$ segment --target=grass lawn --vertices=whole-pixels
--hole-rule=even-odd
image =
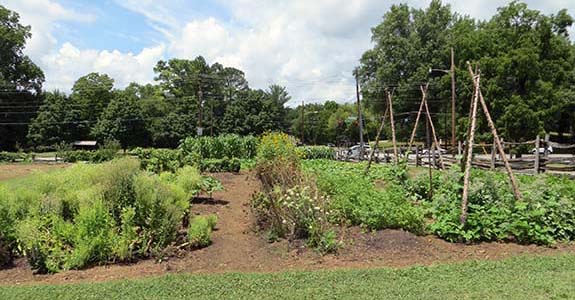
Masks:
[[[295,272],[269,274],[178,275],[167,275],[162,277],[101,283],[0,287],[0,299],[200,299],[507,299],[575,299],[575,255],[566,255],[553,257],[519,257],[502,261],[474,262],[426,267],[414,267],[406,269],[341,270],[337,271]]]

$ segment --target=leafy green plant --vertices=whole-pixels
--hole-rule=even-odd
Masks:
[[[215,226],[214,219],[204,216],[195,216],[191,218],[190,223],[188,230],[188,240],[191,246],[195,248],[200,248],[205,247],[211,244],[211,235],[212,231]]]
[[[298,147],[297,149],[299,156],[303,159],[335,159],[335,151],[332,147],[324,146],[304,146],[302,147]]]
[[[461,174],[454,169],[440,175],[440,183],[436,187],[432,201],[424,201],[425,213],[434,220],[429,226],[429,230],[435,234],[449,241],[456,242],[501,241],[513,241],[525,244],[531,243],[548,245],[554,243],[558,240],[575,240],[575,198],[574,194],[575,184],[568,179],[542,175],[531,178],[520,176],[521,186],[523,197],[521,201],[515,201],[505,175],[500,173],[473,170],[470,190],[468,214],[467,222],[463,225],[459,223],[460,209]]]
[[[250,159],[255,157],[258,143],[258,138],[251,136],[242,136],[231,134],[227,134],[214,137],[193,137],[187,138],[180,144],[179,148],[185,158],[191,161],[198,161],[204,159],[222,159],[226,157],[231,158]]]
[[[31,160],[33,158],[30,154],[22,152],[9,152],[1,151],[0,154],[0,162],[11,162],[22,161],[26,162]]]
[[[304,161],[304,167],[306,171],[316,176],[318,188],[323,192],[331,196],[332,200],[330,206],[332,213],[330,219],[333,223],[359,225],[371,229],[401,228],[419,234],[424,232],[424,222],[423,211],[414,204],[406,183],[406,172],[404,166],[373,166],[369,176],[364,176],[364,164],[353,164],[324,160]]]
[[[241,165],[240,159],[236,158],[229,158],[225,157],[221,159],[205,159],[200,162],[200,170],[203,172],[215,173],[224,172],[236,172],[236,173],[240,171]]]
[[[151,149],[137,148],[131,151],[131,153],[139,158],[141,165],[142,169],[156,173],[160,173],[166,171],[171,172],[175,172],[179,168],[183,166],[186,162],[183,157],[182,151],[178,149],[174,150],[170,149]]]

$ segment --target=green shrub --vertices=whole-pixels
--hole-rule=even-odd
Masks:
[[[14,231],[14,219],[10,212],[8,207],[4,206],[0,206],[0,268],[8,265],[12,263],[14,256],[15,247],[15,243],[16,239]],[[2,193],[1,189],[0,193]]]
[[[210,220],[207,216],[196,216],[191,218],[188,230],[188,240],[191,246],[195,248],[200,248],[205,247],[211,244],[211,235],[214,224]]]
[[[237,158],[232,158],[230,159],[226,157],[222,159],[205,159],[200,162],[200,168],[202,172],[216,173],[223,172],[239,172],[241,167],[241,161]]]
[[[58,272],[62,270],[81,268],[95,264],[103,264],[116,261],[131,261],[139,257],[162,256],[164,248],[174,242],[177,234],[182,225],[184,216],[189,214],[190,200],[201,192],[211,192],[222,186],[216,179],[202,177],[197,169],[189,166],[180,169],[174,173],[157,174],[141,171],[137,160],[125,158],[97,165],[81,164],[59,171],[31,176],[20,180],[0,183],[0,257],[2,264],[10,262],[15,255],[25,255],[35,272]]]
[[[300,184],[301,178],[301,163],[296,148],[296,139],[284,133],[267,133],[262,136],[258,147],[256,159],[256,168],[257,174],[264,188],[265,192],[269,192],[278,186],[284,190]]]
[[[217,215],[213,214],[211,214],[207,216],[208,223],[211,229],[214,230],[216,227],[218,218]]]
[[[136,210],[132,207],[127,207],[122,210],[121,221],[121,225],[118,239],[116,243],[113,247],[113,255],[120,261],[131,261],[134,257],[137,250],[141,243],[139,239],[138,232],[138,227],[135,222]]]
[[[460,180],[462,175],[454,169],[440,176],[441,182],[435,191],[432,201],[423,202],[428,215],[433,219],[433,223],[429,226],[429,230],[435,234],[449,241],[458,242],[503,241],[513,241],[525,244],[531,243],[548,245],[560,240],[575,240],[575,184],[570,179],[542,175],[531,178],[520,176],[522,196],[522,201],[515,201],[507,179],[506,174],[473,170],[471,180],[467,221],[463,226],[460,222],[461,190]]]
[[[174,172],[179,168],[183,166],[185,163],[181,150],[163,149],[151,149],[137,148],[133,150],[132,149],[131,154],[135,155],[139,158],[141,165],[142,169],[156,173],[160,173],[165,171]]]
[[[109,262],[112,258],[114,245],[118,238],[115,229],[116,225],[112,215],[108,211],[104,203],[97,202],[91,205],[82,206],[74,221],[73,249],[71,255],[65,265],[65,269],[73,269],[82,268],[90,264]]]
[[[180,144],[179,148],[186,159],[192,161],[199,161],[203,159],[222,159],[226,157],[231,158],[250,159],[255,157],[258,143],[258,138],[251,136],[241,136],[233,134],[227,134],[214,137],[193,137],[187,138]]]
[[[188,196],[184,189],[176,184],[167,185],[163,184],[158,175],[141,173],[134,178],[134,188],[136,196],[136,202],[134,205],[136,211],[135,222],[142,229],[141,236],[141,240],[142,246],[139,250],[140,255],[147,256],[156,256],[161,255],[161,250],[170,243],[175,240],[178,226],[189,207]],[[176,176],[175,181],[184,180]]]
[[[23,161],[28,162],[26,161],[31,161],[32,157],[31,154],[26,153],[22,152],[9,152],[1,151],[0,154],[0,162],[12,162]]]

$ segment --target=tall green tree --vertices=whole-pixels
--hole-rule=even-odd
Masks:
[[[575,48],[567,33],[574,20],[564,9],[553,15],[545,15],[538,11],[530,9],[525,3],[514,1],[498,9],[497,14],[487,21],[478,21],[452,13],[449,5],[444,5],[438,0],[433,0],[427,8],[417,9],[404,5],[395,5],[384,15],[382,23],[372,29],[374,47],[363,54],[357,73],[360,77],[364,98],[375,110],[381,112],[385,109],[385,88],[395,91],[394,112],[410,116],[397,119],[398,124],[413,124],[421,96],[419,85],[430,81],[429,104],[439,136],[450,136],[450,129],[445,119],[451,117],[449,100],[451,95],[449,74],[435,78],[429,76],[428,69],[448,70],[450,66],[450,47],[454,48],[456,53],[457,109],[459,139],[463,138],[466,132],[467,118],[473,89],[466,62],[476,63],[481,67],[482,89],[497,127],[507,140],[532,140],[537,133],[556,131],[560,133],[573,131],[573,90],[575,74]],[[479,124],[479,138],[488,140],[490,136],[486,123],[482,120]],[[418,136],[422,137],[425,126],[421,126]],[[400,133],[400,139],[408,134]]]
[[[98,141],[103,142],[110,140],[117,140],[121,145],[123,149],[135,146],[142,146],[147,143],[148,135],[146,124],[146,119],[144,119],[140,105],[138,103],[138,99],[125,92],[116,92],[111,101],[102,114],[97,124],[93,128],[91,133]]]
[[[82,111],[82,117],[86,120],[93,121],[97,119],[110,102],[113,96],[112,91],[114,84],[114,80],[107,75],[94,72],[92,72],[76,80],[72,88],[72,92],[71,97],[74,103],[81,107]]]
[[[23,52],[26,42],[31,36],[30,27],[20,24],[19,15],[0,5],[0,149],[7,150],[14,150],[17,145],[25,146],[26,140],[26,135],[28,131],[28,124],[33,117],[43,98],[40,94],[44,77],[42,70],[27,56]]]
[[[79,133],[75,129],[82,121],[80,114],[80,110],[75,107],[64,93],[57,91],[45,93],[45,99],[39,110],[38,114],[32,121],[30,125],[27,137],[30,143],[35,146],[43,145],[48,146],[56,145],[62,142],[71,142],[80,138],[75,134]]]
[[[26,42],[31,36],[30,27],[20,24],[18,14],[0,5],[0,85],[15,85],[18,90],[32,90],[38,93],[41,91],[42,84],[44,81],[44,75],[41,69],[33,63],[31,59],[22,53]]]

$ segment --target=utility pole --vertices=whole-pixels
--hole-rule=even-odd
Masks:
[[[356,91],[357,105],[358,113],[359,131],[360,143],[359,156],[359,160],[363,160],[364,149],[363,128],[363,123],[361,109],[359,86],[358,76],[357,73],[355,77],[356,81]]]
[[[455,62],[454,49],[455,48],[451,47],[451,68],[450,68],[452,95],[451,112],[452,118],[451,122],[452,132],[452,138],[451,143],[454,150],[456,146],[456,109],[455,104],[456,100],[456,96],[455,73]],[[452,153],[455,153],[455,149],[454,152]]]
[[[304,102],[302,99],[301,110],[301,122],[300,126],[301,132],[301,143],[304,144]]]

